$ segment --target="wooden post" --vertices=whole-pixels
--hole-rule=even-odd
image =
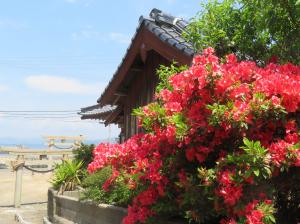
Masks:
[[[17,162],[14,167],[14,169],[16,172],[15,187],[14,200],[14,204],[15,208],[19,208],[21,205],[21,201],[22,183],[22,177],[23,171],[24,161],[17,161]]]
[[[65,160],[68,160],[68,154],[63,154],[63,158],[61,159]]]

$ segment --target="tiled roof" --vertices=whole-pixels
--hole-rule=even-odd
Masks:
[[[112,112],[116,109],[116,106],[112,106],[108,105],[102,107],[98,104],[96,105],[84,108],[82,108],[80,113],[78,114],[81,115],[81,119],[96,119],[103,120]]]
[[[188,24],[188,22],[180,18],[169,15],[157,9],[153,9],[150,13],[150,18],[146,18],[142,17],[140,19],[140,25],[143,24],[149,31],[153,33],[163,41],[181,51],[185,54],[189,56],[194,56],[194,51],[192,45],[185,40],[182,36],[183,31],[185,31]]]
[[[131,47],[133,42],[141,28],[145,27],[162,41],[169,45],[174,47],[186,55],[192,57],[195,53],[191,44],[187,42],[183,37],[182,39],[182,34],[188,24],[185,20],[165,13],[157,9],[153,9],[150,13],[149,18],[141,16],[139,20],[139,24],[128,48],[124,56],[115,73],[104,91],[105,92],[115,78],[121,66],[124,62],[127,54]],[[104,119],[107,115],[115,110],[117,106],[112,106],[106,105],[102,107],[98,104],[93,106],[82,108],[80,113],[82,119]],[[100,102],[101,97],[102,99],[103,93],[98,100],[99,104]]]
[[[182,36],[182,32],[186,29],[188,22],[182,19],[165,13],[160,10],[154,8],[149,14],[150,18],[148,18],[141,16],[139,20],[139,24],[134,35],[131,40],[131,43],[128,48],[115,73],[106,88],[102,94],[98,99],[97,102],[100,102],[103,95],[112,82],[115,78],[128,53],[135,38],[139,31],[142,27],[146,27],[147,29],[158,37],[164,42],[176,48],[181,51],[188,56],[193,56],[195,52],[191,44],[186,41]]]

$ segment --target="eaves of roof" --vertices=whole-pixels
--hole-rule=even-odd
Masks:
[[[139,20],[139,24],[128,48],[122,60],[112,78],[106,88],[102,94],[97,101],[102,107],[107,104],[102,102],[104,97],[104,96],[108,90],[115,79],[117,79],[119,73],[122,67],[125,62],[130,51],[140,31],[144,28],[149,31],[157,37],[164,43],[175,48],[177,50],[188,57],[192,58],[195,52],[191,44],[186,41],[182,36],[182,32],[188,24],[187,22],[181,19],[173,17],[175,21],[175,24],[166,23],[156,18],[146,18],[141,16]],[[149,16],[151,16],[152,12],[157,9],[153,9]],[[158,10],[157,10],[157,11],[162,12]],[[162,17],[164,20],[163,16]]]
[[[103,107],[102,107],[98,104],[91,106],[83,108],[82,108],[80,113],[78,114],[81,115],[81,120],[88,119],[92,119],[105,120],[107,116],[111,114],[116,108],[116,106],[113,106],[107,105]]]

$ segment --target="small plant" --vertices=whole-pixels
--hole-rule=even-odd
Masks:
[[[87,176],[82,182],[82,186],[84,189],[83,194],[81,199],[89,199],[101,203],[112,204],[125,207],[130,203],[133,197],[133,193],[123,181],[121,177],[118,177],[118,180],[116,180],[116,184],[108,189],[104,189],[102,186],[108,181],[112,174],[112,169],[109,165],[96,172]]]
[[[89,163],[91,163],[93,160],[93,151],[95,147],[95,145],[93,144],[87,145],[89,144],[84,144],[82,143],[80,147],[74,151],[75,156],[75,160],[78,161],[82,161],[83,163],[82,168],[86,169]]]
[[[53,188],[63,193],[65,191],[70,191],[75,190],[76,187],[81,184],[81,178],[83,174],[81,169],[83,164],[83,162],[82,161],[78,161],[64,160],[61,164],[57,164],[54,172],[53,177],[50,182],[52,183]]]
[[[82,182],[82,187],[84,188],[83,195],[82,199],[88,199],[99,202],[100,201],[105,197],[105,192],[102,188],[102,186],[109,177],[111,176],[112,172],[110,167],[105,167],[99,171],[87,176],[86,177]]]

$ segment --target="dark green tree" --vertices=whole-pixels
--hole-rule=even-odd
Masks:
[[[89,144],[84,144],[82,143],[80,147],[74,151],[75,156],[75,160],[78,161],[82,161],[83,163],[83,164],[82,168],[85,169],[87,168],[88,164],[92,162],[93,160],[93,151],[95,147],[95,145],[94,144],[88,145]]]
[[[300,64],[300,0],[227,0],[221,1],[213,0],[204,5],[202,11],[192,20],[185,37],[193,43],[196,50],[200,52],[203,48],[214,47],[218,56],[223,56],[229,53],[234,53],[238,55],[239,59],[244,60],[250,59],[258,62],[258,64],[263,65],[273,57],[277,57],[280,63],[292,62],[296,64]]]

